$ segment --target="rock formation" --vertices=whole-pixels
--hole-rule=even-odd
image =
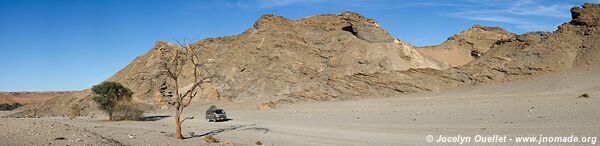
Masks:
[[[479,57],[489,50],[493,44],[500,40],[515,37],[515,34],[509,32],[502,29],[498,27],[488,27],[477,25],[471,26],[471,28],[449,38],[446,41],[439,45],[434,46],[420,47],[416,50],[426,56],[429,56],[437,60],[451,64],[453,66],[458,66],[466,64],[475,59]]]
[[[351,12],[347,12],[337,15],[321,15],[293,20],[289,20],[280,16],[266,15],[257,20],[253,27],[238,36],[205,39],[194,44],[197,48],[196,53],[207,62],[212,61],[206,68],[209,72],[219,76],[206,83],[205,90],[212,90],[213,95],[217,94],[221,98],[230,100],[267,97],[282,97],[303,92],[307,98],[313,98],[317,100],[326,100],[346,95],[353,95],[352,91],[342,91],[331,86],[339,79],[358,74],[371,74],[375,73],[405,70],[412,68],[428,68],[441,69],[446,68],[445,64],[425,58],[416,51],[413,46],[395,39],[382,29],[375,21]],[[138,58],[131,64],[108,80],[120,82],[132,89],[136,94],[134,98],[144,101],[160,102],[161,97],[156,91],[162,80],[158,75],[161,69],[157,65],[166,50],[177,48],[175,44],[160,42],[148,53]],[[379,94],[380,91],[372,90],[367,94]],[[192,70],[187,70],[183,75],[190,75]],[[316,94],[324,92],[331,94]]]
[[[203,97],[198,100],[226,100],[237,102],[252,100],[263,102],[264,109],[271,108],[280,103],[313,100],[321,101],[357,97],[378,97],[437,90],[485,83],[502,82],[529,77],[550,72],[576,68],[582,66],[599,65],[600,51],[599,18],[600,6],[596,4],[586,4],[581,8],[572,8],[573,20],[560,26],[558,30],[553,32],[534,32],[516,36],[498,28],[475,26],[451,38],[442,45],[426,48],[422,51],[438,61],[422,55],[409,44],[393,38],[374,21],[354,13],[348,12],[336,15],[329,14],[309,17],[293,20],[271,15],[264,15],[249,29],[237,36],[217,38],[210,38],[194,43],[196,55],[207,63],[205,74],[217,75],[203,85]],[[158,42],[149,52],[135,59],[132,63],[109,79],[123,84],[134,91],[134,101],[142,102],[164,108],[164,100],[158,90],[164,83],[159,64],[168,52],[180,48],[174,43]],[[94,111],[90,90],[86,90],[53,99],[40,106],[32,106],[12,116],[31,116],[35,109],[35,115],[62,114],[66,112],[59,107],[68,107],[74,104],[88,105],[90,111]],[[457,50],[461,53],[449,53],[464,58],[457,61],[452,61],[431,55],[442,49]],[[186,78],[190,78],[191,72],[189,69],[182,74]],[[446,63],[440,61],[447,61],[456,67],[451,67]],[[471,57],[475,50],[478,57]]]

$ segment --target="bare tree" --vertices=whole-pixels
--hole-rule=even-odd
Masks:
[[[178,42],[178,48],[173,48],[169,50],[171,54],[165,54],[169,55],[161,64],[163,71],[162,75],[166,76],[163,86],[160,89],[164,98],[168,99],[168,103],[174,106],[176,110],[175,116],[176,132],[176,139],[184,139],[181,129],[181,125],[185,119],[181,121],[181,116],[185,108],[189,106],[201,88],[202,82],[206,79],[210,78],[205,72],[203,76],[202,71],[206,71],[204,66],[208,61],[201,63],[194,52],[196,51],[193,44],[189,42],[183,42],[185,43]],[[191,81],[182,75],[185,67],[191,67],[193,74]],[[169,91],[170,94],[164,94],[169,86],[174,93]]]

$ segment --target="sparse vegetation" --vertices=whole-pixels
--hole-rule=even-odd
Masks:
[[[219,142],[219,140],[211,135],[207,135],[207,136],[202,137],[203,141],[207,143],[215,143]]]
[[[590,98],[590,95],[586,93],[583,94],[578,97],[583,98]]]
[[[272,101],[269,101],[271,102],[262,103],[259,105],[259,109],[262,110],[267,110],[272,109],[276,107],[277,103],[276,103]]]
[[[142,108],[139,107],[130,102],[133,94],[133,92],[119,83],[113,82],[102,82],[101,84],[93,86],[92,90],[94,93],[100,95],[93,98],[96,102],[101,110],[105,111],[108,115],[110,120],[137,120],[141,119],[143,112]]]
[[[136,104],[129,101],[126,102],[118,103],[115,108],[113,115],[113,119],[111,120],[142,120],[143,115],[144,111],[143,109],[144,109],[141,104]]]
[[[73,119],[81,115],[81,110],[82,112],[83,108],[81,108],[79,104],[75,104],[71,106],[69,110],[69,114],[68,115],[69,119]]]
[[[263,143],[259,140],[258,140],[254,143],[257,145],[263,145]]]
[[[204,66],[211,61],[203,61],[197,57],[199,53],[195,50],[200,50],[194,44],[187,42],[183,43],[179,43],[179,48],[173,48],[170,52],[171,54],[164,56],[161,66],[163,70],[162,75],[165,76],[163,84],[160,88],[162,94],[165,99],[168,100],[168,103],[174,106],[176,111],[175,116],[175,133],[177,139],[184,139],[181,128],[182,123],[181,116],[185,108],[189,106],[200,90],[203,82],[204,81],[213,77],[208,72]],[[182,74],[186,66],[189,66],[192,71],[191,77],[191,82],[183,82],[186,80]],[[187,86],[183,90],[183,86]]]
[[[24,105],[21,104],[19,103],[10,104],[4,103],[5,104],[0,104],[0,111],[10,111],[18,108]]]

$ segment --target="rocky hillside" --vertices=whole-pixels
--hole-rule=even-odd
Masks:
[[[576,7],[571,9],[572,17],[572,21],[562,24],[555,32],[533,32],[498,41],[493,44],[488,51],[472,61],[464,65],[443,70],[427,69],[410,69],[406,71],[398,71],[387,73],[378,73],[362,75],[357,79],[365,84],[392,87],[401,91],[409,91],[408,93],[427,91],[433,91],[461,86],[465,86],[509,81],[528,78],[550,72],[558,72],[564,70],[571,70],[588,71],[600,68],[600,21],[600,4],[585,4],[582,8]],[[406,87],[413,87],[414,90],[405,90],[410,88]]]
[[[466,64],[475,59],[479,57],[486,52],[491,48],[493,44],[500,40],[507,39],[515,37],[515,34],[509,32],[502,29],[498,27],[488,27],[477,25],[472,26],[472,27],[449,38],[443,43],[439,45],[433,46],[421,47],[416,50],[426,56],[428,56],[440,61],[448,63],[454,66],[458,66]]]
[[[258,20],[252,28],[237,36],[205,39],[194,44],[198,48],[194,52],[207,63],[207,74],[216,74],[218,78],[211,79],[204,84],[203,95],[199,100],[224,100],[238,102],[250,100],[273,104],[312,100],[334,100],[344,98],[390,96],[486,83],[501,82],[530,77],[546,73],[569,69],[590,69],[600,64],[600,31],[599,27],[600,4],[587,4],[580,8],[572,8],[573,20],[560,26],[558,30],[553,32],[534,32],[493,41],[493,38],[481,38],[484,34],[503,32],[501,29],[476,26],[450,39],[446,44],[471,44],[466,48],[472,51],[482,51],[481,56],[461,66],[449,68],[446,63],[433,60],[420,54],[413,46],[393,38],[374,21],[354,13],[348,12],[336,15],[321,15],[292,20],[277,16],[265,15]],[[149,52],[135,59],[132,63],[109,79],[123,84],[135,91],[134,100],[161,107],[165,104],[158,91],[164,80],[159,74],[161,70],[158,65],[169,51],[179,48],[173,43],[159,42]],[[60,115],[66,112],[59,107],[68,107],[74,104],[87,105],[92,112],[91,93],[87,90],[56,98],[38,106],[33,106],[13,116],[23,116],[56,114]],[[185,78],[191,77],[191,71],[184,71]],[[503,33],[508,37],[514,34]]]
[[[305,97],[317,100],[326,100],[343,96],[360,95],[383,94],[380,90],[357,89],[347,86],[351,83],[338,83],[344,78],[354,75],[406,70],[410,68],[426,68],[441,69],[446,68],[445,64],[425,58],[410,45],[393,38],[374,21],[354,13],[347,12],[336,15],[321,15],[303,18],[296,20],[289,20],[280,16],[264,15],[249,29],[239,36],[205,39],[194,44],[198,48],[196,53],[207,62],[211,62],[207,67],[209,71],[219,77],[206,84],[205,95],[210,95],[210,100],[240,100],[248,98],[265,99],[284,97],[300,93]],[[138,58],[131,64],[108,80],[124,83],[136,93],[135,97],[141,101],[153,101],[149,103],[161,103],[161,97],[155,89],[164,82],[161,78],[157,76],[161,69],[157,65],[163,55],[171,49],[178,48],[173,43],[159,42],[150,52]],[[186,70],[183,74],[191,76],[191,70]]]
[[[598,65],[600,57],[599,51],[600,47],[600,29],[598,29],[600,16],[600,5],[596,4],[587,4],[580,8],[576,7],[571,9],[573,20],[559,26],[557,31],[551,32],[532,32],[496,42],[491,49],[478,59],[474,60],[464,67],[458,68],[464,71],[480,75],[482,81],[493,80],[506,80],[506,78],[518,78],[522,76],[527,76],[544,72],[556,71],[592,65]]]
[[[398,74],[409,75],[401,81],[429,90],[448,88],[459,86],[487,83],[501,82],[525,78],[550,72],[557,72],[563,70],[579,70],[583,71],[595,69],[600,69],[600,23],[600,4],[585,4],[582,8],[576,7],[571,9],[572,17],[572,21],[560,25],[556,31],[552,32],[533,32],[520,35],[507,39],[503,39],[494,43],[489,50],[476,59],[464,65],[444,70],[418,69],[397,72]],[[437,81],[437,84],[430,84]]]

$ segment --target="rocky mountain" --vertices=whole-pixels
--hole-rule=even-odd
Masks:
[[[466,64],[488,51],[493,44],[500,40],[507,39],[515,37],[515,34],[509,32],[502,29],[498,27],[490,27],[475,25],[467,30],[463,31],[458,34],[454,35],[441,44],[434,46],[420,47],[416,50],[424,55],[431,57],[437,60],[451,64],[453,66],[458,66]]]
[[[398,72],[398,74],[408,75],[403,82],[409,83],[422,88],[431,90],[486,83],[502,82],[526,78],[550,72],[558,72],[564,70],[585,70],[600,69],[600,29],[598,28],[600,16],[600,4],[585,4],[582,8],[576,7],[571,9],[572,17],[572,21],[560,25],[556,31],[552,32],[532,32],[506,39],[499,40],[492,45],[488,51],[472,61],[464,65],[444,70],[418,69]],[[430,83],[438,81],[435,85]]]
[[[424,57],[409,44],[393,38],[373,20],[351,12],[347,12],[337,15],[321,15],[292,20],[272,15],[265,15],[258,19],[252,28],[237,36],[205,39],[194,44],[197,48],[196,53],[207,62],[212,62],[206,67],[209,71],[219,77],[212,80],[203,87],[209,100],[243,100],[249,98],[254,98],[260,100],[296,96],[318,100],[327,100],[344,96],[349,96],[371,94],[381,94],[379,90],[357,89],[351,89],[346,82],[340,83],[341,79],[351,75],[405,70],[412,68],[427,68],[442,69],[448,67],[444,64]],[[163,83],[163,79],[157,76],[161,69],[157,65],[163,55],[171,49],[178,48],[174,43],[158,42],[150,52],[138,58],[131,64],[108,80],[120,82],[133,89],[136,94],[134,98],[140,101],[153,101],[149,104],[162,103],[162,97],[157,91],[157,86]],[[185,70],[183,75],[190,78],[192,70]],[[366,90],[359,93],[355,93],[356,90]]]
[[[320,101],[353,98],[391,96],[487,83],[502,82],[530,77],[546,73],[570,69],[585,69],[600,68],[600,32],[599,26],[600,4],[585,4],[582,8],[576,7],[571,9],[573,20],[562,25],[555,32],[534,32],[521,35],[515,35],[497,28],[475,26],[451,38],[443,44],[423,49],[433,52],[440,49],[463,50],[449,54],[467,58],[452,62],[423,51],[432,57],[423,56],[414,46],[393,38],[374,21],[354,13],[320,15],[293,20],[271,15],[264,15],[248,30],[237,36],[206,39],[193,44],[196,48],[195,53],[207,63],[206,74],[212,74],[218,77],[204,82],[201,100],[215,101],[219,100],[242,102],[249,100],[263,102],[270,106],[283,103],[312,100]],[[119,82],[135,91],[134,100],[159,107],[166,107],[158,89],[165,81],[159,74],[161,70],[159,64],[168,52],[180,48],[173,43],[159,42],[147,53],[137,58],[129,65],[107,80]],[[68,107],[74,104],[83,105],[89,111],[94,111],[90,90],[86,90],[56,98],[37,106],[30,106],[14,116],[62,115],[66,112],[62,107]],[[188,66],[183,74],[184,78],[190,78],[191,71]],[[478,52],[478,57],[471,57],[474,51]],[[446,61],[457,67],[451,67],[446,63],[440,61]]]
[[[505,78],[517,78],[545,72],[553,72],[568,69],[572,69],[584,66],[594,65],[598,65],[600,45],[600,31],[598,27],[600,16],[600,5],[596,4],[585,4],[582,8],[576,7],[571,9],[572,15],[572,21],[560,25],[556,31],[552,32],[532,32],[496,42],[489,51],[479,58],[460,68],[459,69],[473,73],[477,73],[481,76],[487,76],[482,80],[505,80]]]

